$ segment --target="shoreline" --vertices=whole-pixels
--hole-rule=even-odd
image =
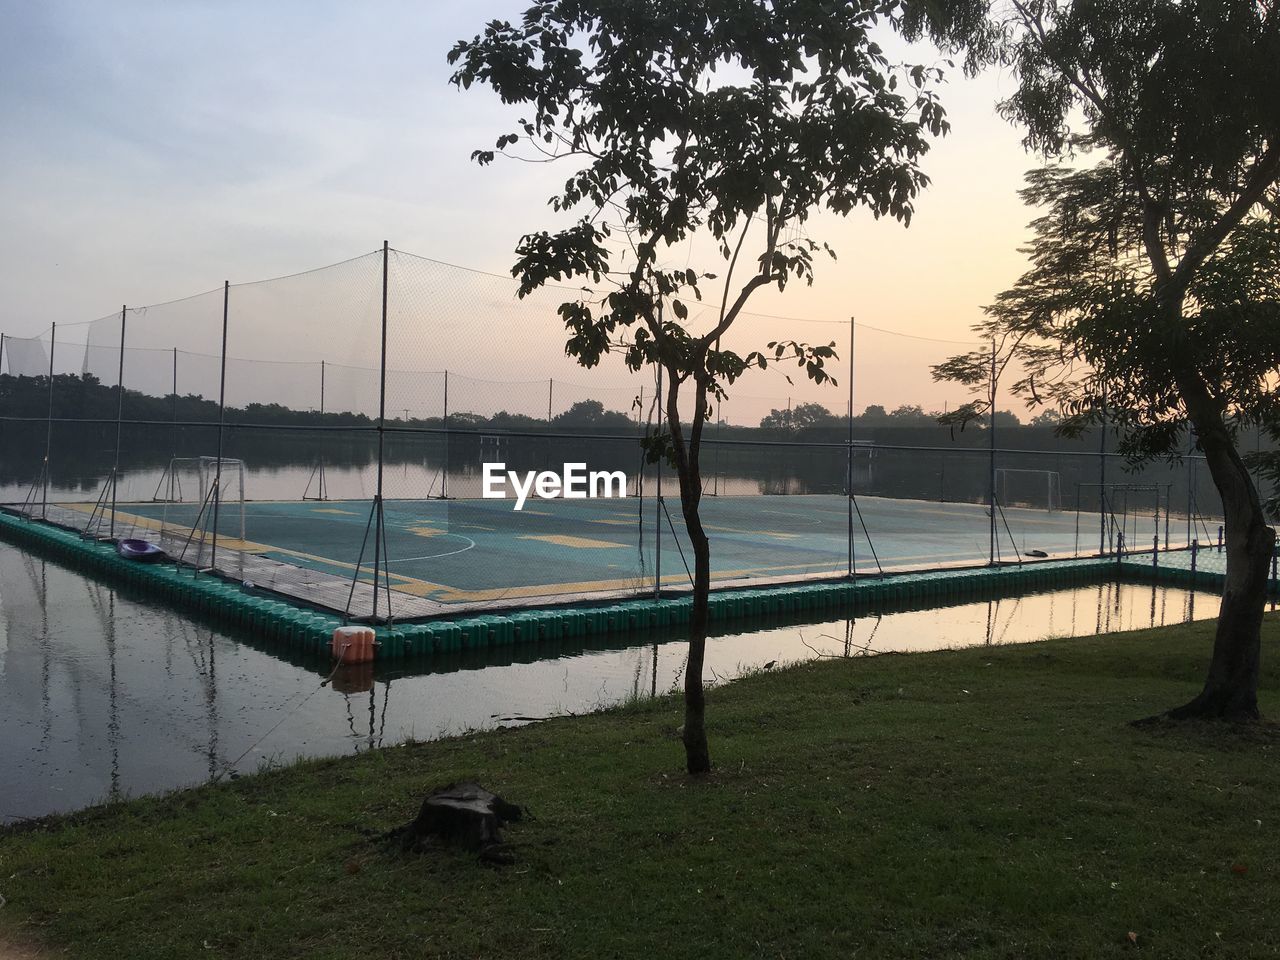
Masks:
[[[1133,948],[1127,933],[1167,957],[1264,952],[1280,942],[1280,924],[1264,907],[1280,895],[1280,874],[1273,865],[1280,734],[1270,723],[1242,730],[1205,724],[1137,730],[1127,722],[1174,705],[1199,689],[1212,621],[1094,638],[809,663],[751,675],[709,692],[708,720],[715,771],[699,781],[680,770],[679,703],[671,697],[522,727],[303,762],[226,783],[136,799],[0,831],[0,939],[66,949],[68,957],[459,956],[737,956],[760,953],[835,956],[862,950],[873,956],[1102,954]],[[470,778],[531,809],[534,818],[508,829],[515,865],[496,869],[449,850],[411,858],[378,846],[367,837],[408,821],[428,788]],[[1267,615],[1261,696],[1264,716],[1280,714],[1280,617]]]

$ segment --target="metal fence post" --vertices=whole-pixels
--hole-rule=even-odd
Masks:
[[[54,398],[54,358],[56,347],[56,322],[51,325],[47,418],[46,447],[43,468],[41,518],[47,520],[47,507],[51,453]]]
[[[849,327],[849,358],[850,365],[848,395],[848,421],[846,463],[846,502],[847,524],[847,574],[849,578],[856,578],[856,562],[854,542],[853,511],[853,495],[852,453],[854,433],[853,420],[854,411],[855,349],[855,319],[850,316]]]
[[[388,315],[389,242],[384,239],[381,311],[381,342],[379,379],[380,391],[378,427],[378,459],[375,503],[374,556],[372,617],[376,623],[378,615],[378,598],[382,568],[385,561],[382,551],[385,535],[383,493],[384,470],[385,418]],[[388,578],[388,608],[390,603]],[[389,619],[392,612],[388,609],[387,613]]]
[[[219,418],[217,436],[217,455],[212,492],[213,502],[213,523],[210,568],[216,569],[217,561],[218,527],[220,510],[225,414],[225,396],[229,303],[229,279],[224,284],[224,294],[220,366]]]
[[[177,458],[179,409],[178,390],[178,349],[174,347],[172,353],[172,387],[173,391],[172,410],[172,418],[173,422],[171,436],[171,458]]]
[[[662,456],[656,460],[655,511],[654,523],[655,539],[655,572],[654,599],[660,598],[661,580],[661,518],[663,507],[663,499],[661,487],[662,479]],[[662,400],[663,370],[660,361],[658,367],[656,395],[656,402],[659,413],[659,423],[662,422],[663,412]]]
[[[441,491],[441,499],[448,499],[447,484],[450,462],[449,406],[449,372],[446,368],[444,372],[443,393],[443,416],[442,421],[443,431],[443,442],[444,446]]]
[[[1107,416],[1106,393],[1104,385],[1101,396],[1101,414],[1099,452],[1099,503],[1100,525],[1099,555],[1105,555],[1107,538],[1106,493],[1106,420]]]
[[[996,562],[997,546],[996,459],[996,403],[997,397],[996,374],[996,343],[993,336],[991,352],[990,389],[990,421],[989,454],[990,461],[989,484],[989,563],[993,566]]]
[[[127,306],[122,305],[120,331],[120,351],[118,368],[116,440],[111,478],[112,489],[111,494],[111,517],[109,527],[109,536],[114,540],[118,497],[118,477],[120,466],[124,397],[123,376],[126,336]]]

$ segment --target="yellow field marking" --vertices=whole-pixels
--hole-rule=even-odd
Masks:
[[[753,536],[763,536],[781,539],[796,539],[801,537],[801,534],[790,533],[775,531],[750,530],[737,528],[708,525],[704,525],[704,528],[709,531],[741,534]]]
[[[402,588],[397,586],[395,591],[411,595],[436,599],[444,603],[457,602],[497,600],[509,598],[536,597],[547,595],[548,584],[540,584],[527,586],[478,590],[468,590],[429,584],[424,588],[414,586]],[[556,593],[575,593],[627,588],[638,588],[640,582],[635,578],[574,582],[554,585]],[[673,577],[672,583],[678,579]]]
[[[447,532],[437,528],[425,526],[411,527],[405,528],[410,532],[421,537],[430,537],[443,535]]]
[[[314,562],[342,569],[355,571],[358,567],[354,564],[297,550],[239,539],[228,539],[219,537],[219,545],[245,553],[261,554],[269,552],[307,559]],[[117,521],[129,522],[132,526],[158,532],[163,530],[161,522],[147,517],[117,512]],[[452,588],[392,572],[386,571],[388,577],[408,585],[425,587],[435,590],[448,590]],[[66,504],[65,507],[87,514],[92,512],[94,505],[84,504]],[[423,593],[414,595],[427,595]]]
[[[260,553],[278,548],[250,541],[220,536],[218,541],[219,545],[236,551],[248,553]],[[156,532],[162,532],[164,528],[162,522],[150,518],[117,511],[116,518],[118,522],[124,522],[133,527],[137,527]],[[65,504],[64,507],[83,513],[92,513],[92,505],[70,504]],[[193,537],[193,544],[199,539]]]
[[[361,514],[356,512],[334,508],[312,508],[312,512],[317,513],[347,515],[357,516]]]
[[[623,578],[470,590],[422,581],[395,587],[396,592],[435,599],[443,603],[476,602],[531,597],[545,597],[550,593],[567,594],[629,589],[652,585],[652,578],[631,576]],[[790,572],[803,573],[840,572],[841,564],[813,565],[797,563],[714,572],[713,583]],[[662,584],[674,586],[688,586],[688,578],[684,571],[663,575]],[[893,558],[895,563],[908,563],[915,560],[935,560],[933,554],[916,557]],[[958,564],[965,561],[952,561]]]
[[[445,603],[495,600],[547,596],[549,586],[555,589],[551,592],[563,594],[639,588],[652,585],[652,577],[641,579],[633,576],[625,578],[533,585],[475,590],[436,586],[426,589],[415,586],[395,589],[409,595],[430,597]],[[806,565],[793,564],[782,566],[718,572],[713,575],[715,580],[739,579],[772,572],[802,570]],[[662,576],[662,583],[675,586],[688,586],[688,576],[682,571]]]
[[[517,539],[538,541],[566,547],[584,549],[626,549],[629,545],[606,541],[563,535],[527,535],[517,537]]]
[[[771,537],[779,539],[789,540],[802,538],[803,534],[789,533],[778,531],[759,531],[711,525],[705,525],[704,528],[709,531],[742,534],[746,535]],[[637,522],[635,516],[625,520],[617,519],[594,519],[588,522],[608,525],[621,526],[634,526]]]

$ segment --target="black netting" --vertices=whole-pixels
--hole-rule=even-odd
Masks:
[[[655,374],[629,372],[616,354],[587,371],[566,355],[558,305],[582,291],[560,286],[520,300],[513,280],[389,250],[377,251],[333,266],[60,326],[35,337],[4,337],[0,369],[0,501],[95,534],[158,538],[175,556],[327,606],[369,612],[375,551],[397,616],[427,615],[449,605],[685,587],[693,558],[672,468],[646,462],[639,438],[661,419]],[[967,563],[1141,549],[1215,537],[1222,509],[1201,457],[1132,469],[1092,437],[1067,442],[1045,428],[1001,427],[994,458],[984,424],[953,430],[935,418],[968,398],[961,389],[933,381],[930,367],[971,345],[894,334],[869,323],[850,327],[848,319],[796,319],[749,312],[726,334],[722,345],[745,354],[782,338],[837,347],[828,368],[837,384],[813,385],[791,362],[748,373],[711,412],[702,435],[702,516],[711,541],[715,582],[757,582]],[[530,496],[516,511],[512,485],[568,466],[622,481],[609,497]],[[486,465],[506,476],[504,499],[486,497]],[[717,305],[706,302],[692,311],[695,329],[710,329]]]

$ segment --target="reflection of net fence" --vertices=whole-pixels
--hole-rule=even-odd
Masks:
[[[513,281],[386,249],[306,274],[226,287],[165,304],[123,310],[88,323],[58,325],[36,338],[0,337],[0,503],[103,537],[154,537],[187,563],[355,615],[427,616],[460,604],[503,605],[687,586],[692,561],[673,470],[646,462],[639,439],[658,422],[656,377],[629,372],[617,360],[587,372],[566,355],[558,305],[581,291],[555,287],[518,300]],[[1124,474],[1121,459],[1089,440],[1056,439],[1049,428],[1001,427],[1001,449],[991,451],[982,424],[954,433],[930,416],[965,398],[930,376],[930,366],[966,346],[857,325],[855,357],[850,323],[744,314],[723,345],[745,354],[779,337],[837,345],[836,390],[784,378],[790,369],[751,374],[713,409],[703,446],[703,507],[717,583],[758,582],[989,561],[1020,562],[1027,554],[1078,555],[1205,538],[1221,510],[1201,459],[1191,456]],[[531,494],[523,509],[485,495],[485,464],[499,464],[515,481],[573,464],[626,475],[625,497],[580,500]],[[852,419],[854,373],[894,384],[894,403],[864,403]]]

